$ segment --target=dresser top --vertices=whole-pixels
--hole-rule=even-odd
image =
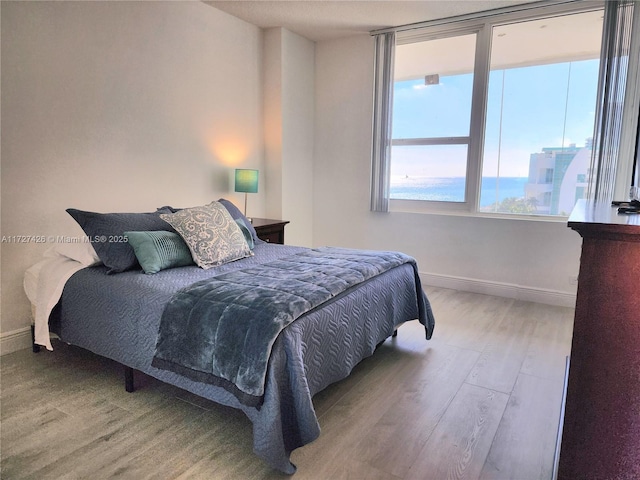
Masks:
[[[582,236],[589,235],[600,236],[598,235],[616,236],[620,235],[625,236],[636,236],[632,241],[640,241],[640,214],[618,214],[617,207],[613,207],[609,204],[595,202],[584,200],[578,200],[568,220],[568,227],[579,232]]]

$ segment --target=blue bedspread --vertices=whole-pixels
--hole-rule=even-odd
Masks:
[[[433,328],[433,317],[421,287],[414,258],[401,253],[328,248],[305,250],[289,257],[244,269],[226,273],[196,283],[176,293],[166,307],[161,320],[153,363],[154,367],[175,372],[198,381],[224,387],[246,405],[259,406],[263,398],[267,367],[273,344],[281,331],[300,316],[357,285],[402,264],[411,264],[414,268],[419,308],[419,319],[425,326],[427,338],[430,338]]]
[[[333,383],[347,377],[355,366],[374,353],[378,344],[388,338],[401,323],[420,318],[433,318],[412,266],[408,264],[401,265],[356,286],[303,315],[283,330],[274,343],[269,361],[263,403],[259,409],[242,403],[229,391],[219,386],[195,381],[187,377],[151,366],[161,317],[166,306],[176,293],[194,283],[233,271],[242,270],[297,254],[305,248],[257,242],[253,256],[206,270],[193,266],[165,270],[149,276],[140,271],[129,271],[110,276],[104,266],[85,268],[73,275],[66,284],[59,308],[55,310],[59,326],[56,330],[62,340],[119,362],[160,380],[221,404],[241,410],[251,421],[253,428],[253,449],[257,456],[279,471],[290,474],[296,470],[290,459],[290,452],[315,440],[320,434],[320,427],[312,399],[314,395]],[[397,341],[399,349],[403,342],[402,333]],[[388,344],[390,349],[396,349],[395,341]]]

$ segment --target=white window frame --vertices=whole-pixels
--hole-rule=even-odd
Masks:
[[[569,14],[574,14],[604,9],[605,4],[603,0],[587,0],[578,2],[574,1],[528,5],[523,5],[471,15],[458,19],[447,19],[396,28],[396,45],[400,45],[429,40],[476,33],[476,46],[470,126],[468,141],[465,202],[389,199],[389,212],[453,214],[500,218],[510,218],[540,220],[553,222],[566,221],[566,217],[555,215],[515,214],[503,213],[487,213],[479,211],[487,100],[490,63],[492,27]],[[433,144],[439,140],[444,140],[458,144],[467,137],[452,137],[448,139],[419,139],[425,141],[424,145]],[[392,140],[392,145],[409,145],[424,144],[410,140]]]

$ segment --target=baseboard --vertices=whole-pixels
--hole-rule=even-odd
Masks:
[[[8,354],[22,349],[31,348],[32,344],[31,327],[25,327],[23,328],[0,334],[0,355]]]
[[[550,290],[524,286],[459,277],[420,272],[421,281],[425,285],[429,285],[439,287],[503,297],[551,305],[575,308],[576,298],[575,293]]]

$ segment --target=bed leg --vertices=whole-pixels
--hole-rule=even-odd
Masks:
[[[135,392],[134,391],[134,372],[133,368],[126,366],[124,367],[125,381],[125,390],[129,393]]]
[[[392,337],[397,337],[398,333],[398,331],[399,330],[395,329],[392,335]]]
[[[40,346],[35,343],[35,325],[32,324],[31,327],[32,347],[32,352],[34,353],[38,353],[40,350]]]

